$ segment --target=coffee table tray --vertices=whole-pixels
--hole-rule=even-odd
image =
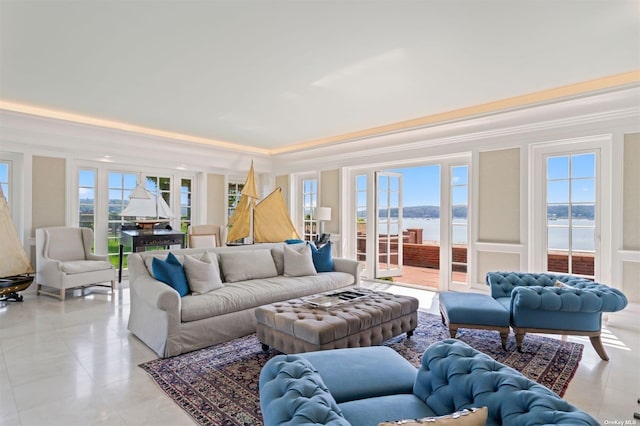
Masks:
[[[350,301],[359,299],[370,295],[367,293],[355,290],[345,290],[336,292],[317,295],[312,296],[308,298],[304,298],[303,300],[310,305],[317,307],[327,308],[341,304]]]

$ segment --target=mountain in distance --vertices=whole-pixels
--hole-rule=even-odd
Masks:
[[[431,218],[436,219],[440,217],[440,206],[411,206],[403,207],[403,217],[410,218]],[[572,205],[572,217],[578,219],[586,219],[593,220],[595,216],[595,205]],[[547,207],[548,217],[555,219],[568,219],[569,205],[553,205]],[[467,217],[467,206],[454,206],[453,211],[453,216],[457,218],[463,218]],[[398,208],[391,208],[391,217],[398,217]],[[362,210],[358,212],[357,216],[362,218],[366,217],[366,211]],[[380,213],[385,212],[381,208]]]

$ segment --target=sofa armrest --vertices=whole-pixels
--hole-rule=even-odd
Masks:
[[[309,361],[296,355],[278,355],[267,362],[261,371],[259,380],[260,398],[260,403],[265,426],[286,424],[291,425],[310,425],[314,424],[329,425],[347,425],[351,424],[342,416],[341,411],[319,375]]]
[[[360,281],[361,266],[360,262],[355,260],[343,258],[333,258],[334,266],[334,270],[338,272],[343,272],[348,273],[354,276],[354,285],[359,285]]]
[[[517,308],[533,310],[590,313],[603,312],[614,312],[623,309],[627,304],[627,299],[619,290],[610,288],[604,285],[592,283],[592,285],[576,286],[572,288],[548,286],[541,286],[519,287],[514,288],[512,294],[513,306]]]
[[[128,324],[128,328],[160,356],[165,357],[171,354],[167,347],[167,342],[173,337],[179,335],[181,322],[181,298],[176,290],[152,277],[146,269],[143,258],[138,254],[130,254],[129,262],[130,277],[129,281],[130,291],[130,312]]]
[[[517,371],[472,348],[463,342],[453,339],[447,339],[431,345],[424,353],[414,388],[414,394],[423,401],[439,416],[467,408],[487,406],[489,410],[487,424],[537,424],[598,425],[597,420],[561,398],[547,388],[527,378]]]

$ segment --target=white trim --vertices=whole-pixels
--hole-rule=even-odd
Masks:
[[[624,263],[622,262],[627,262],[640,263],[640,250],[620,250],[616,253],[618,253],[620,261],[620,264]]]
[[[523,244],[505,243],[494,243],[480,242],[476,242],[475,247],[478,252],[489,252],[502,253],[521,254],[525,247]]]

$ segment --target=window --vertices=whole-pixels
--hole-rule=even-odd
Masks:
[[[171,177],[146,176],[146,188],[152,195],[156,197],[156,201],[160,196],[165,201],[168,206],[171,206]]]
[[[314,216],[316,207],[318,206],[318,186],[316,178],[312,178],[308,179],[302,179],[302,193],[303,207],[302,205],[303,213],[303,239],[309,241],[315,240],[317,235],[317,222]]]
[[[10,169],[10,163],[5,161],[0,161],[0,186],[5,197],[8,203],[10,203],[9,181]]]
[[[119,231],[122,225],[126,223],[124,219],[120,214],[128,204],[130,194],[135,188],[138,174],[122,172],[108,172],[108,228],[107,239],[109,259],[114,266],[118,267],[119,257],[118,259],[120,238]],[[124,247],[124,253],[131,253],[131,247]],[[123,269],[127,267],[126,263],[123,263]],[[126,255],[122,261],[126,262]]]
[[[468,248],[468,212],[469,196],[468,165],[454,166],[451,169],[451,280],[457,282],[467,282],[467,270],[468,264],[467,260]]]
[[[187,178],[182,178],[181,181],[180,193],[181,215],[181,222],[180,226],[181,232],[186,234],[189,226],[192,221],[192,180]]]
[[[574,274],[593,278],[595,274],[594,261],[595,257],[596,199],[596,156],[595,152],[589,152],[547,157],[546,166],[547,171],[546,184],[547,244],[547,271]]]
[[[228,187],[228,219],[232,216],[238,203],[239,203],[244,185],[244,183],[229,182]]]
[[[356,214],[355,220],[356,224],[356,242],[356,260],[360,261],[362,265],[362,270],[366,271],[367,239],[367,175],[356,175],[356,194],[355,198],[356,202],[356,206],[355,210]]]
[[[78,215],[78,222],[80,227],[87,227],[95,230],[96,192],[96,169],[80,169],[78,175],[78,204],[79,208]]]

